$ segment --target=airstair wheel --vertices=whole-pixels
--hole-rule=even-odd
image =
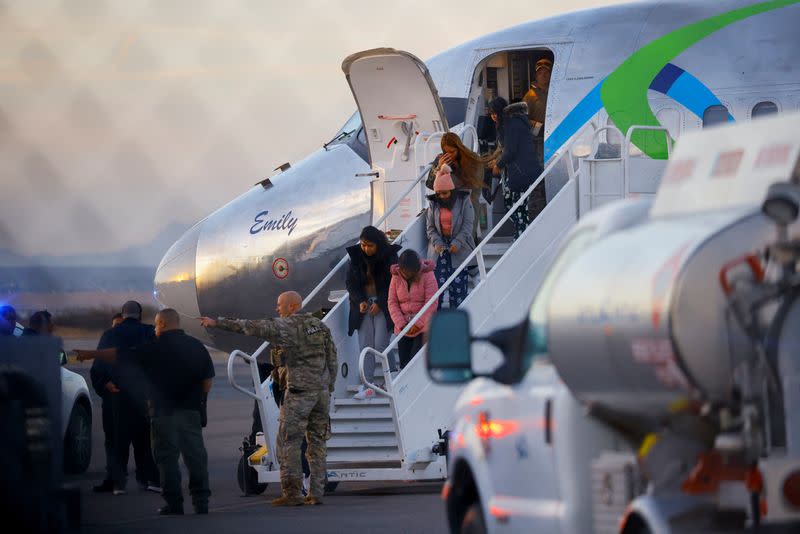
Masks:
[[[239,461],[237,472],[237,480],[239,488],[246,495],[260,495],[265,491],[268,485],[267,483],[258,483],[258,472],[251,466],[247,462],[250,452],[245,451]]]

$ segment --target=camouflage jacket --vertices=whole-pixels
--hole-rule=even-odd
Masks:
[[[547,100],[549,91],[532,84],[528,92],[524,95],[523,100],[528,105],[528,116],[530,121],[535,121],[544,124],[545,120]],[[544,134],[543,127],[538,134],[537,138],[543,137]]]
[[[282,350],[280,357],[282,365],[285,366],[287,387],[301,390],[316,391],[327,387],[329,391],[333,390],[337,372],[337,352],[328,327],[320,320],[308,313],[300,313],[288,317],[260,320],[239,320],[220,317],[217,324],[218,328],[264,339],[275,345],[279,345]]]
[[[270,353],[270,363],[272,364],[273,368],[271,375],[276,386],[281,391],[287,390],[287,375],[286,368],[283,364],[283,349],[279,347],[271,348]]]

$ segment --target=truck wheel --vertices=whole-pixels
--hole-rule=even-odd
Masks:
[[[326,478],[326,482],[324,488],[324,495],[329,495],[334,493],[340,483],[337,481],[332,482],[328,482]]]
[[[260,495],[265,491],[268,485],[267,483],[258,483],[258,472],[251,466],[247,462],[249,454],[245,453],[240,459],[237,470],[237,480],[240,490],[247,495]]]
[[[76,403],[73,407],[64,440],[64,472],[70,474],[77,474],[85,472],[89,466],[91,458],[91,417],[86,409],[83,405]]]
[[[468,508],[461,525],[461,534],[486,534],[486,527],[481,507],[479,502],[474,503]]]

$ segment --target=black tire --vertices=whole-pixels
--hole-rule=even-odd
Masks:
[[[468,508],[461,525],[461,534],[485,534],[487,531],[480,503],[474,503]]]
[[[73,407],[64,440],[64,471],[68,474],[78,474],[83,473],[88,469],[91,459],[91,416],[87,409],[80,403],[76,403]]]
[[[251,466],[247,462],[249,454],[245,454],[240,458],[237,470],[237,480],[240,490],[247,495],[261,495],[266,489],[269,483],[258,483],[258,472]]]
[[[328,482],[326,481],[324,489],[324,494],[327,495],[333,494],[336,490],[339,484],[339,482],[338,481],[332,482]]]

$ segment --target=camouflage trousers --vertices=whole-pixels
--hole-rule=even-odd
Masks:
[[[310,477],[309,494],[321,499],[324,493],[326,473],[326,442],[330,437],[330,421],[329,416],[330,394],[327,390],[294,392],[291,387],[286,393],[280,412],[276,454],[280,465],[280,474],[282,495],[293,498],[301,495],[302,482],[301,445],[304,434],[307,441],[306,457],[310,468]]]

